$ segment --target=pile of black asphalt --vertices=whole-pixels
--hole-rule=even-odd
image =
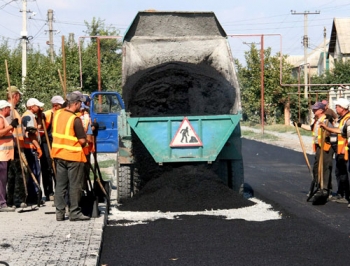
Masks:
[[[199,211],[225,209],[230,209],[246,207],[256,204],[246,199],[241,195],[231,189],[220,180],[218,176],[204,165],[194,166],[189,165],[187,166],[181,166],[165,172],[158,178],[150,180],[141,191],[133,197],[127,200],[120,205],[118,209],[124,211],[147,211],[178,212]]]

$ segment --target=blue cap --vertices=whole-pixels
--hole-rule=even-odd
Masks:
[[[325,110],[325,105],[321,102],[317,102],[312,106],[312,110],[319,110],[320,109]]]

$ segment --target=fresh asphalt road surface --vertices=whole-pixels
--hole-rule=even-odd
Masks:
[[[282,212],[282,219],[259,222],[240,220],[227,220],[214,216],[182,216],[174,220],[157,220],[152,222],[130,226],[105,226],[100,264],[115,265],[270,265],[328,265],[347,266],[350,262],[350,209],[344,204],[330,202],[322,206],[313,206],[310,202],[306,202],[306,196],[311,179],[302,153],[250,140],[243,139],[243,148],[245,180],[254,190],[256,197],[272,205],[274,209]],[[308,159],[313,163],[313,156]],[[333,187],[337,188],[334,180]]]

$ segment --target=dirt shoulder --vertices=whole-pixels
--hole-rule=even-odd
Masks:
[[[245,126],[241,126],[242,136],[244,138],[251,139],[262,142],[277,146],[282,147],[301,152],[303,151],[299,138],[296,132],[289,132],[283,133],[271,131],[264,130],[262,134],[262,129],[258,129]],[[312,147],[312,136],[301,136],[302,142],[305,149],[306,153],[313,154]]]

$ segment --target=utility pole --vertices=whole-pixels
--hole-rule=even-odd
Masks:
[[[262,134],[264,134],[264,125],[265,121],[264,106],[265,105],[264,100],[264,63],[264,35],[261,35],[261,47],[260,52],[261,70],[261,120],[262,130]]]
[[[307,50],[309,42],[308,37],[308,15],[315,14],[320,14],[320,11],[313,12],[306,11],[301,13],[297,13],[295,10],[291,10],[291,14],[294,15],[304,15],[304,34],[303,38],[304,54],[304,82],[305,86],[304,93],[304,98],[308,98],[308,89],[307,82],[308,84],[307,73]]]
[[[22,87],[24,87],[24,84],[27,73],[27,43],[28,39],[27,28],[27,0],[22,0],[22,29],[21,33],[22,45]]]
[[[68,44],[70,49],[73,49],[74,47],[74,33],[69,33]]]
[[[49,48],[50,53],[50,57],[52,64],[54,61],[54,51],[53,34],[54,30],[53,29],[53,10],[51,9],[49,9],[47,15],[48,19],[49,31],[49,42],[46,43],[49,45],[50,49]]]

